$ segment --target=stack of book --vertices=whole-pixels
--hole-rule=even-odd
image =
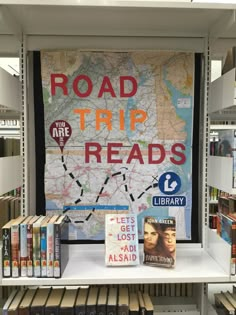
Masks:
[[[2,273],[3,277],[53,277],[60,278],[68,260],[68,246],[61,244],[61,235],[68,234],[68,228],[67,217],[63,215],[56,215],[52,216],[29,216],[25,217],[21,216],[11,220],[2,227]]]
[[[233,292],[227,291],[226,292],[222,291],[219,293],[217,293],[214,295],[215,299],[215,307],[218,314],[230,314],[234,315],[236,312],[236,289],[234,285],[233,287]]]
[[[85,314],[115,315],[119,314],[126,315],[132,314],[137,315],[141,314],[153,315],[154,307],[151,299],[148,293],[136,292],[131,292],[126,288],[110,288],[102,286],[100,287],[90,286],[92,287],[64,288],[56,288],[46,287],[32,288],[20,290],[14,290],[9,297],[3,307],[3,315],[22,315],[29,314],[34,315],[38,314],[53,315],[65,314],[70,315],[87,315]],[[143,302],[140,305],[140,296]]]

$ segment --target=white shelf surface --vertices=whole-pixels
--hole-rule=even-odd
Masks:
[[[22,157],[20,156],[13,156],[11,157],[4,157],[0,158],[0,196],[8,192],[21,186],[22,186]]]
[[[223,115],[222,111],[226,110],[235,110],[236,100],[236,94],[235,75],[236,73],[234,68],[211,83],[209,93],[209,112],[210,116],[213,113],[217,112],[221,112]]]
[[[13,278],[2,278],[2,285],[73,285],[106,284],[139,283],[180,283],[184,282],[189,283],[216,282],[225,282],[229,281],[229,274],[223,270],[209,254],[201,248],[200,244],[178,244],[177,251],[177,258],[176,267],[172,269],[147,266],[142,264],[142,257],[140,257],[141,261],[140,265],[129,267],[106,267],[104,256],[104,245],[68,245],[70,253],[69,261],[63,273],[63,277],[58,279],[50,278],[29,278],[25,277]],[[142,244],[139,251],[142,252]]]
[[[208,185],[219,189],[231,194],[236,194],[236,188],[232,188],[233,182],[233,158],[231,157],[209,156],[208,159]]]

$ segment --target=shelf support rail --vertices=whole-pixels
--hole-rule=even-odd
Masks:
[[[22,38],[20,54],[20,68],[21,90],[21,104],[22,108],[21,123],[21,142],[22,168],[22,178],[21,201],[21,214],[25,216],[28,215],[28,202],[29,196],[28,163],[28,141],[27,143],[28,135],[28,123],[27,100],[27,68],[26,45],[26,37],[24,34]]]

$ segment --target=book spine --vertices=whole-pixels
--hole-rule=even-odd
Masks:
[[[109,305],[108,303],[107,308],[107,315],[117,315],[117,309],[116,305]]]
[[[2,229],[2,242],[3,240],[2,249],[2,271],[3,277],[11,277],[11,232],[10,228],[6,228]]]
[[[17,224],[11,226],[11,248],[12,266],[12,277],[19,277],[19,225]]]
[[[75,314],[74,309],[73,307],[68,307],[66,308],[60,308],[60,312],[59,310],[60,315],[74,315]]]
[[[54,254],[54,225],[53,223],[49,223],[47,226],[47,277],[53,277],[53,272]]]
[[[75,311],[75,315],[85,315],[89,313],[87,311],[86,313],[86,309],[85,305],[79,305],[81,306],[76,306]]]
[[[55,278],[59,278],[61,275],[61,239],[61,235],[60,230],[61,232],[61,225],[59,224],[54,224],[54,259],[53,270],[53,274]]]
[[[236,269],[236,222],[233,222],[232,225],[232,236],[231,253],[231,275],[235,275]]]
[[[25,277],[26,275],[27,277],[27,224],[20,224],[20,266],[21,276]]]
[[[43,277],[47,277],[47,257],[47,228],[46,226],[42,226],[41,229],[41,276]]]
[[[33,226],[32,224],[28,224],[27,227],[27,275],[28,277],[32,277],[33,275]]]
[[[33,275],[36,277],[40,277],[41,274],[40,269],[40,249],[40,226],[34,226],[33,224]]]

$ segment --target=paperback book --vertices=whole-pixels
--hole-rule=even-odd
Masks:
[[[144,238],[144,256],[143,262],[148,265],[166,267],[174,267],[176,262],[176,221],[174,217],[158,217],[150,216],[144,218],[143,232]]]
[[[105,264],[109,266],[135,265],[139,264],[138,236],[137,225],[137,216],[134,214],[106,214],[105,221]]]

